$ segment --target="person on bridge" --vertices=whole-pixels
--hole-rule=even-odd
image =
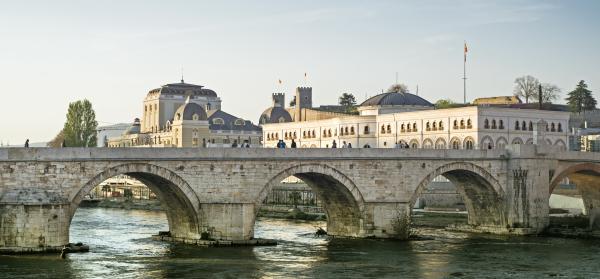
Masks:
[[[237,148],[238,146],[237,140],[234,140],[233,144],[230,146],[233,148]]]
[[[293,138],[290,146],[292,148],[297,148],[297,145],[295,141],[294,140]]]
[[[364,148],[371,148],[369,144],[370,143],[366,143],[363,147]]]
[[[26,139],[24,146],[25,148],[29,148],[29,139]]]
[[[346,141],[343,141],[342,149],[343,148],[347,148],[348,147]]]
[[[333,140],[331,148],[337,148],[337,144],[335,140]]]
[[[277,144],[277,148],[286,148],[286,144],[283,140],[279,140],[279,142]]]
[[[350,143],[348,143],[347,148],[352,148],[352,144]]]

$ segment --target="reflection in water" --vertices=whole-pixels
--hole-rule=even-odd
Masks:
[[[411,242],[350,239],[328,239],[313,237],[318,226],[325,226],[324,222],[299,222],[271,219],[258,219],[255,232],[257,237],[280,239],[280,246],[232,248],[207,248],[153,241],[150,236],[160,230],[168,230],[164,213],[144,211],[90,208],[79,208],[71,226],[71,241],[89,243],[92,253],[71,254],[63,261],[55,255],[0,256],[0,277],[11,278],[27,277],[100,278],[199,278],[207,277],[228,278],[412,278],[449,278],[457,276],[464,278],[532,278],[556,276],[563,278],[584,278],[599,277],[600,241],[547,238],[495,236],[448,232],[435,229],[419,229],[417,233],[429,239]]]

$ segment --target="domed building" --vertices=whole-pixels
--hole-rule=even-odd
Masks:
[[[221,100],[215,92],[202,86],[185,83],[182,79],[181,83],[166,84],[156,89],[150,90],[143,101],[143,116],[142,120],[136,118],[133,124],[119,137],[108,138],[107,147],[128,147],[132,146],[149,147],[226,147],[239,146],[243,143],[247,143],[251,146],[261,146],[262,129],[251,122],[225,112],[221,110]]]
[[[312,88],[297,87],[294,108],[285,109],[283,93],[273,94],[274,105],[262,113],[259,121],[263,130],[263,147],[276,147],[278,140],[284,140],[289,147],[293,139],[299,148],[329,148],[335,145],[339,148],[343,146],[381,148],[467,149],[485,149],[502,148],[510,144],[524,144],[533,142],[537,123],[543,120],[547,122],[545,131],[537,131],[544,134],[543,138],[546,144],[556,145],[567,148],[569,112],[473,105],[446,109],[436,109],[434,105],[424,98],[408,92],[401,86],[393,86],[391,92],[383,93],[368,98],[356,107],[358,114],[348,113],[346,108],[334,105],[328,106],[312,107]]]
[[[419,110],[429,110],[434,108],[433,104],[419,96],[409,93],[387,92],[389,93],[382,93],[369,98],[360,104],[357,109],[361,115],[374,115],[399,112],[403,112]]]

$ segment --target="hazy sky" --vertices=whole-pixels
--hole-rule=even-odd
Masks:
[[[572,90],[580,79],[587,81],[596,98],[600,98],[600,1],[256,1],[0,1],[0,141],[19,145],[28,137],[33,142],[50,140],[63,126],[68,102],[87,97],[93,103],[100,125],[131,121],[142,114],[142,100],[148,91],[163,84],[179,81],[182,65],[186,82],[203,85],[216,91],[222,99],[225,111],[256,122],[261,112],[271,104],[271,92],[285,92],[288,102],[297,85],[313,86],[313,99],[316,104],[335,104],[339,95],[344,92],[354,93],[359,102],[387,87],[395,81],[395,73],[414,92],[418,84],[420,95],[433,102],[441,97],[462,101],[463,40],[469,45],[467,69],[468,81],[468,98],[511,94],[515,77],[527,74],[557,85],[565,92]],[[308,83],[304,82],[304,72],[308,72]]]

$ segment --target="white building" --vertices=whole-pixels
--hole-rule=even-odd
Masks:
[[[354,147],[389,148],[397,147],[451,149],[483,149],[502,148],[508,144],[533,144],[535,126],[541,119],[548,123],[544,137],[547,144],[567,147],[569,112],[529,109],[522,109],[488,106],[468,106],[456,108],[437,109],[429,102],[418,96],[408,93],[389,92],[380,94],[365,101],[358,108],[359,115],[328,112],[320,112],[304,102],[305,107],[286,109],[277,108],[278,117],[268,117],[275,109],[268,109],[261,116],[264,143],[264,147],[276,147],[278,140],[284,140],[289,148],[293,138],[298,148],[325,148],[332,147],[334,141],[339,148],[345,143],[350,144]],[[301,98],[306,88],[296,91],[296,99]],[[300,113],[293,111],[305,111],[298,120]],[[280,100],[277,104],[286,104]],[[279,93],[276,98],[282,98]]]

